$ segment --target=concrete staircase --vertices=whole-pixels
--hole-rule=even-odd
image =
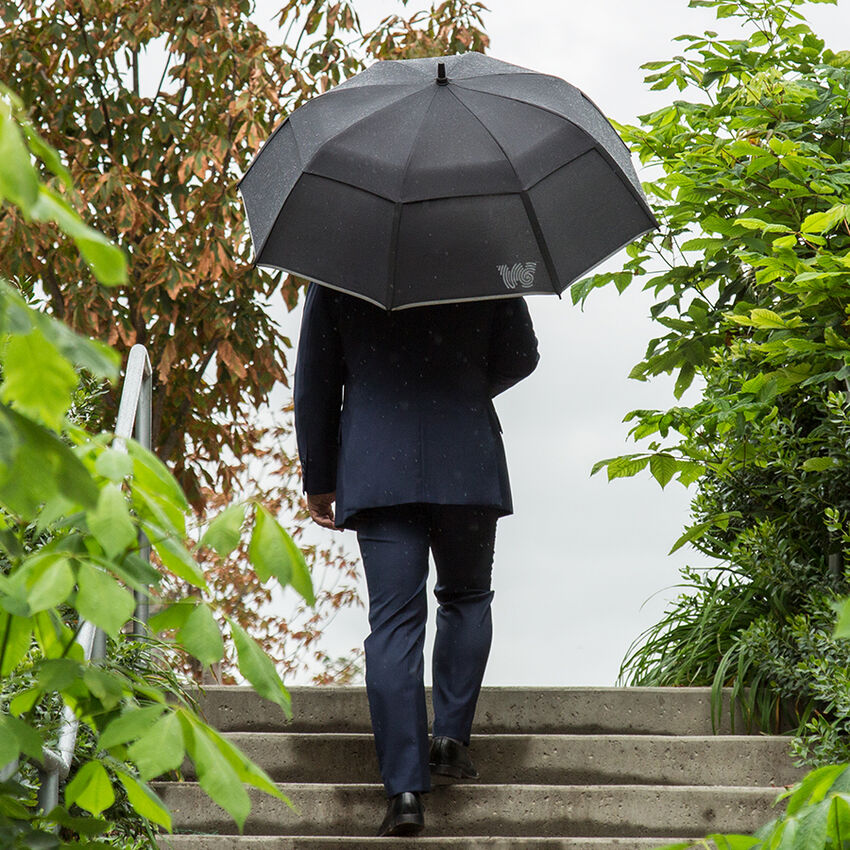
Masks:
[[[173,814],[175,834],[160,836],[160,847],[172,850],[325,850],[376,845],[399,848],[560,848],[602,850],[649,848],[711,832],[750,832],[779,813],[773,804],[781,788],[798,780],[805,771],[792,765],[786,737],[732,734],[727,709],[718,735],[712,735],[709,688],[612,688],[484,687],[479,702],[469,751],[482,778],[474,784],[438,786],[424,797],[426,827],[416,838],[373,838],[385,811],[386,799],[380,779],[364,687],[292,687],[293,720],[287,723],[281,710],[244,687],[207,687],[200,700],[207,721],[223,732],[270,774],[297,809],[261,793],[251,793],[253,807],[241,837],[232,821],[191,781],[153,783]],[[734,730],[744,731],[739,717]]]

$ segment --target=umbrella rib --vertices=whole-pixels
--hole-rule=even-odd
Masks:
[[[555,294],[561,297],[557,285],[560,281],[551,256],[542,233],[536,212],[525,188],[509,156],[499,141],[477,114],[458,97],[453,91],[452,94],[455,98],[478,122],[498,147],[514,174],[519,188],[519,194],[536,241],[549,275],[550,283]]]
[[[362,122],[371,118],[385,110],[403,101],[420,93],[422,90],[421,88],[416,91],[412,92],[397,99],[377,109],[349,125],[343,130],[327,139],[317,148],[310,154],[309,159],[305,159],[302,152],[302,147],[299,142],[297,128],[290,120],[290,115],[280,124],[281,128],[285,123],[289,122],[299,159],[301,173],[296,179],[286,196],[281,202],[278,211],[262,245],[256,254],[253,268],[258,265],[257,259],[264,248],[275,228],[288,198],[292,191],[305,173],[313,173],[308,170],[310,163],[321,150],[326,145],[343,133],[347,132]],[[325,175],[315,175],[318,176],[325,177]],[[276,134],[277,130],[272,135]]]
[[[420,94],[425,88],[425,86],[421,86],[414,91],[400,97],[378,108],[359,118],[337,132],[324,141],[310,153],[309,159],[304,160],[303,168],[306,169],[319,152],[327,145],[341,136],[349,132],[362,123],[379,115],[384,111],[400,104],[404,101]],[[293,131],[295,132],[295,127],[293,124]]]
[[[544,111],[571,123],[579,130],[587,135],[599,152],[605,156],[614,166],[629,190],[635,197],[638,202],[647,212],[651,212],[646,202],[636,190],[630,178],[602,140],[598,139],[589,131],[571,118],[556,110],[500,92],[489,92],[470,86],[465,86],[459,81],[455,86],[465,88],[475,92],[514,101]],[[630,165],[634,169],[631,159],[631,151],[601,111],[593,104],[595,110],[606,122],[619,142],[628,154]],[[592,103],[580,89],[575,89],[591,103]],[[635,172],[636,181],[641,182]]]
[[[435,84],[432,96],[420,119],[420,123],[415,133],[402,170],[399,197],[394,206],[393,222],[389,248],[387,288],[385,301],[388,313],[392,308],[392,303],[394,296],[396,269],[396,250],[400,225],[400,220],[403,207],[404,187],[408,168],[418,141],[419,134],[433,104],[438,88]]]

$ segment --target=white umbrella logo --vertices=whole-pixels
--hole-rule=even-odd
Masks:
[[[504,264],[497,265],[497,270],[501,273],[502,280],[506,287],[510,289],[514,289],[519,285],[526,289],[533,285],[537,262],[527,262],[525,263],[516,263],[511,267]]]

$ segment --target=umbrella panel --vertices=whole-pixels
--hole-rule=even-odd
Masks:
[[[593,147],[595,143],[582,129],[564,117],[544,109],[507,98],[454,86],[452,92],[476,120],[482,123],[510,160],[517,175],[521,188],[528,188],[562,165]]]
[[[278,268],[358,294],[382,306],[386,292],[394,206],[390,201],[348,185],[305,173],[295,185],[277,219],[258,264]]]
[[[594,149],[578,157],[532,187],[528,193],[537,215],[541,230],[549,249],[560,280],[559,292],[576,279],[587,275],[590,270],[624,245],[653,228],[654,224],[623,179],[615,173],[600,153]]]
[[[485,197],[447,198],[404,205],[401,213],[396,254],[397,261],[391,306],[396,307],[450,300],[502,297],[533,292],[552,292],[554,287],[519,194]]]
[[[247,213],[255,259],[258,258],[273,226],[281,205],[300,176],[301,170],[297,144],[291,124],[286,120],[267,141],[247,172],[237,185]]]

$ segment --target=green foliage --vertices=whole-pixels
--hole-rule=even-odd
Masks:
[[[622,272],[592,275],[571,288],[574,303],[583,305],[592,289],[613,283],[622,291],[641,275],[657,299],[650,314],[667,332],[652,341],[629,375],[638,380],[676,372],[674,395],[678,401],[698,375],[706,384],[699,401],[665,410],[633,410],[625,416],[635,440],[650,438],[649,450],[596,462],[591,475],[607,467],[608,479],[634,475],[646,467],[663,488],[673,478],[694,489],[692,522],[670,551],[688,543],[723,565],[717,570],[684,570],[684,593],[626,655],[620,678],[638,684],[688,684],[733,685],[759,721],[775,728],[787,711],[799,731],[798,750],[811,762],[850,757],[846,723],[836,706],[845,704],[841,690],[850,675],[850,646],[832,635],[836,601],[850,589],[841,557],[850,501],[850,420],[850,150],[846,122],[850,109],[850,53],[834,53],[810,30],[798,8],[804,0],[691,0],[741,24],[738,38],[722,39],[714,32],[678,36],[683,52],[669,60],[645,63],[650,88],[698,94],[640,116],[641,127],[615,125],[642,163],[660,166],[661,177],[643,185],[663,228],[632,243]],[[648,267],[655,258],[664,263],[656,273]]]
[[[201,787],[242,826],[250,808],[246,784],[289,802],[267,775],[207,724],[185,700],[168,699],[178,690],[166,675],[140,675],[133,665],[87,660],[76,638],[85,618],[101,627],[119,645],[135,609],[131,588],[149,596],[163,576],[139,556],[142,531],[165,564],[198,590],[208,588],[193,544],[187,543],[187,499],[171,472],[152,452],[127,439],[125,455],[110,432],[93,434],[70,420],[80,371],[114,381],[118,358],[110,348],[75,334],[59,322],[32,309],[10,283],[0,280],[0,583],[0,668],[4,713],[0,718],[0,767],[21,760],[20,778],[0,786],[0,837],[4,846],[91,846],[65,843],[63,838],[93,836],[112,831],[115,808],[170,830],[171,816],[147,783],[162,773],[179,768],[185,758],[193,760]],[[125,266],[117,248],[86,226],[71,208],[48,200],[30,161],[30,153],[60,176],[55,153],[21,120],[16,99],[6,91],[0,101],[0,182],[6,201],[16,203],[27,220],[54,221],[77,245],[100,283],[112,284]],[[64,805],[47,814],[36,812],[32,784],[25,784],[33,763],[40,763],[63,706],[81,720],[80,740],[93,742],[86,755],[79,751],[64,793]],[[190,596],[176,601],[159,615],[159,627],[177,629],[170,647],[209,665],[222,657],[222,636],[210,605]],[[273,553],[262,546],[250,562],[269,580],[292,584],[313,605],[311,577],[288,534],[261,504],[254,505],[255,528],[276,542]],[[289,695],[274,666],[251,636],[232,622],[242,676],[290,715]],[[249,505],[227,507],[206,542],[231,546]],[[269,559],[286,551],[288,573]],[[62,839],[50,833],[51,826],[62,828]],[[76,818],[72,808],[92,817]]]

